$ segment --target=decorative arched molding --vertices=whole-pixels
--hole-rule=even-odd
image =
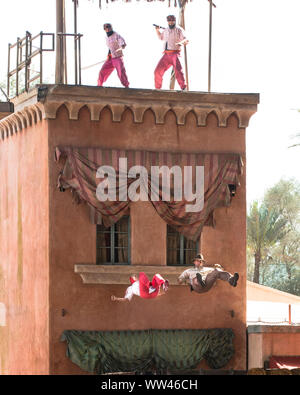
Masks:
[[[156,124],[164,124],[165,122],[165,116],[167,112],[171,109],[169,106],[165,105],[153,104],[151,107],[155,115],[155,120]]]
[[[251,117],[256,111],[257,110],[238,110],[234,112],[237,116],[239,121],[239,128],[247,128],[249,124],[249,121]]]
[[[131,122],[135,123],[134,120],[134,116],[132,108],[128,107],[130,106],[125,106],[124,110],[122,114],[121,121],[125,121],[125,119],[130,119]]]
[[[38,102],[34,104],[34,105],[39,117],[40,122],[41,120],[46,118],[45,115],[45,109],[43,105],[40,103]]]
[[[219,111],[216,109],[212,109],[207,115],[205,125],[205,127],[208,123],[208,118],[213,119],[215,123],[216,121],[216,126],[219,126],[219,119],[220,111]]]
[[[125,110],[125,105],[123,104],[110,103],[109,106],[111,110],[112,114],[112,121],[115,122],[120,122],[122,118],[122,115]]]
[[[18,132],[25,128],[26,127],[25,124],[25,119],[20,113],[16,113],[15,116],[16,133],[17,132]]]
[[[16,121],[17,119],[15,115],[13,114],[15,116],[11,117],[8,117],[7,122],[9,126],[9,130],[8,135],[11,136],[15,133],[17,132],[17,121]]]
[[[175,106],[177,107],[173,107],[172,109],[176,116],[178,126],[179,125],[185,125],[186,120],[186,116],[191,110],[190,108]]]
[[[188,120],[191,116],[193,119],[193,124],[196,125],[197,123],[197,117],[195,112],[194,109],[192,109],[188,111],[185,115],[185,124],[189,123],[188,122]]]
[[[144,118],[144,115],[147,109],[151,109],[151,107],[147,106],[141,106],[134,104],[130,106],[129,107],[133,114],[134,123],[142,123]]]
[[[25,107],[21,110],[13,113],[0,121],[0,135],[2,140],[19,132],[26,128],[38,123],[43,119],[43,113],[41,109],[41,105],[38,103]]]
[[[231,114],[233,113],[232,110],[226,110],[220,109],[222,110],[217,110],[218,126],[221,127],[227,127],[227,121]]]
[[[100,117],[100,114],[102,110],[106,105],[105,104],[99,105],[98,105],[95,103],[88,103],[87,106],[90,112],[92,122],[93,121],[99,121]]]
[[[197,119],[197,126],[206,126],[207,122],[207,115],[212,111],[208,109],[204,110],[201,108],[197,108],[197,107],[193,109],[193,110],[196,115]]]
[[[85,106],[85,104],[74,102],[64,102],[64,104],[68,110],[69,115],[69,119],[74,120],[78,120],[78,115],[81,108]]]
[[[124,112],[128,109],[133,113],[133,123],[143,123],[145,112],[150,109],[154,113],[155,123],[160,125],[165,123],[167,111],[172,111],[175,115],[177,125],[184,126],[186,123],[187,115],[191,112],[195,115],[197,127],[206,127],[208,114],[214,113],[217,119],[218,127],[226,128],[229,117],[233,114],[238,118],[238,127],[242,129],[248,126],[250,117],[256,112],[259,99],[258,94],[228,94],[193,92],[161,91],[157,90],[110,88],[61,85],[40,85],[36,90],[35,95],[31,93],[26,106],[26,98],[20,103],[14,104],[16,112],[0,120],[0,135],[2,139],[36,124],[44,119],[56,119],[58,110],[61,106],[65,106],[69,120],[78,120],[80,116],[80,110],[84,107],[88,107],[91,121],[101,122],[101,113],[106,107],[110,109],[112,122],[121,122]]]
[[[21,111],[22,119],[23,120],[24,128],[29,127],[33,124],[32,119],[31,113],[26,109],[27,110],[23,109],[25,110]]]

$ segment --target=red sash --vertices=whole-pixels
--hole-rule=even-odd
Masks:
[[[163,280],[155,275],[155,277],[154,275],[151,283],[148,278],[144,272],[140,272],[139,275],[139,281],[140,297],[148,299],[153,298],[154,298],[158,295],[160,286],[164,283],[164,280]],[[151,285],[156,290],[150,293],[149,294],[149,289]]]
[[[163,50],[165,51],[162,53],[167,53],[165,54],[171,53],[175,53],[180,54],[180,50]]]

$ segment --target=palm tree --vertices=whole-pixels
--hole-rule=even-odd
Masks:
[[[282,217],[282,216],[277,210],[269,208],[263,204],[259,205],[257,201],[255,201],[250,208],[249,216],[247,216],[247,233],[248,245],[251,249],[254,255],[255,262],[254,267],[253,282],[259,283],[260,265],[268,249],[282,239],[288,231],[287,226],[287,219]]]

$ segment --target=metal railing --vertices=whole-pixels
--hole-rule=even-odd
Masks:
[[[74,69],[75,81],[75,85],[81,85],[81,42],[80,40],[83,35],[84,34],[76,33],[73,34],[69,33],[57,33],[59,40],[60,49],[61,53],[65,53],[66,49],[66,46],[64,42],[65,38],[69,36],[74,38]],[[65,83],[67,83],[67,79],[66,72],[65,70]]]
[[[16,89],[15,95],[18,96],[19,94],[19,74],[21,70],[25,69],[25,76],[24,89],[28,93],[31,83],[39,78],[40,85],[43,81],[43,59],[42,55],[44,51],[54,51],[54,41],[55,33],[47,33],[41,32],[33,37],[30,32],[26,31],[26,35],[22,39],[18,38],[16,44],[8,44],[8,61],[7,84],[7,96],[10,97],[10,90],[11,78],[15,75]],[[33,70],[30,67],[33,58],[38,55],[40,56],[40,67],[39,71]],[[11,50],[16,48],[16,68],[10,70]],[[52,36],[52,48],[48,49],[43,47],[43,40],[45,36]],[[39,47],[33,45],[33,41],[39,39]],[[32,76],[32,72],[36,72],[36,75]]]

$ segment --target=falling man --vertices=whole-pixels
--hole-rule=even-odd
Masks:
[[[199,254],[193,259],[194,268],[190,268],[185,270],[178,278],[178,284],[188,283],[190,286],[190,290],[199,293],[204,293],[209,291],[216,283],[218,279],[228,282],[231,286],[236,287],[239,278],[239,274],[237,273],[232,274],[226,271],[218,264],[208,264],[204,259],[203,254]]]
[[[111,297],[111,301],[131,301],[133,295],[139,296],[145,299],[152,299],[158,296],[160,296],[167,292],[169,285],[169,281],[164,279],[160,274],[155,274],[150,282],[147,276],[144,272],[140,272],[138,278],[134,274],[130,279],[131,285],[126,290],[125,295],[122,299],[113,295]]]

